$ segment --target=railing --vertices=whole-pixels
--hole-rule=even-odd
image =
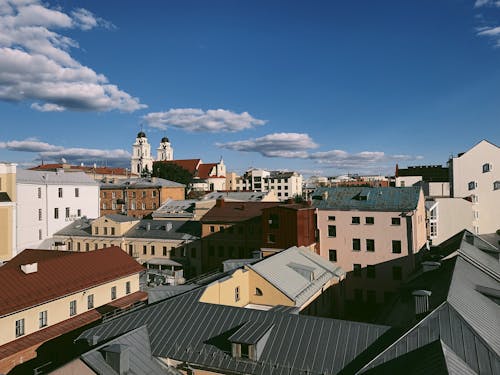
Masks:
[[[133,310],[137,309],[146,305],[147,304],[143,301],[138,301],[123,309],[118,308],[109,312],[102,314],[102,322],[105,322],[113,319],[123,315]]]

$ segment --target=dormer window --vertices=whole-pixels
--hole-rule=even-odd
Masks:
[[[234,333],[228,339],[231,344],[232,352],[232,357],[238,359],[245,359],[253,361],[257,361],[264,350],[264,348],[274,325],[274,323],[250,321],[243,325]]]
[[[486,163],[484,164],[483,164],[482,168],[482,172],[485,173],[490,172],[491,170],[491,164],[487,163]]]
[[[261,289],[257,287],[255,289],[255,295],[258,296],[263,296],[263,293]]]
[[[477,183],[474,181],[470,181],[468,184],[468,190],[473,190],[477,187]]]

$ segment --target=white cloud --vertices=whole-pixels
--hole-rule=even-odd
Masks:
[[[220,109],[203,111],[202,109],[188,108],[177,108],[162,112],[153,112],[143,116],[143,120],[151,127],[164,130],[168,127],[172,127],[185,130],[191,132],[234,132],[252,128],[260,125],[264,125],[267,121],[257,119],[251,116],[248,112],[236,113],[229,110]]]
[[[38,0],[15,1],[11,0],[0,0],[0,100],[19,102],[20,101],[33,101],[32,108],[36,110],[47,111],[73,110],[78,111],[102,111],[117,110],[130,112],[146,107],[136,98],[121,90],[115,85],[109,83],[107,78],[88,67],[82,65],[70,55],[70,48],[78,48],[78,43],[54,30],[76,28],[87,30],[100,26],[109,28],[111,24],[95,16],[85,9],[77,9],[68,14],[60,10],[52,9]]]
[[[500,26],[496,26],[498,27],[481,27],[477,29],[477,35],[480,36],[484,36],[493,39],[495,49],[496,48],[500,48]]]
[[[109,150],[82,148],[66,148],[62,146],[55,145],[40,141],[36,139],[29,138],[24,140],[16,140],[0,142],[0,149],[4,149],[12,151],[17,151],[37,153],[37,160],[51,161],[55,161],[59,162],[63,157],[70,163],[92,162],[99,161],[104,161],[114,165],[128,165],[131,157],[130,153],[122,149],[115,149]]]
[[[266,157],[304,158],[308,157],[307,150],[318,147],[318,145],[312,140],[308,134],[300,133],[274,133],[258,138],[217,144],[218,147],[236,151],[253,152],[257,152]]]
[[[494,7],[500,7],[500,1],[498,0],[476,0],[474,7],[478,8],[487,6]]]

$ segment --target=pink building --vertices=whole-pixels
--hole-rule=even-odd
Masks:
[[[425,210],[423,193],[419,187],[396,188],[392,187],[335,187],[331,188],[319,188],[312,194],[313,204],[317,210],[317,226],[319,231],[320,255],[341,267],[348,275],[348,290],[345,291],[347,300],[354,300],[359,302],[380,303],[387,299],[413,269],[415,264],[414,255],[426,244]]]

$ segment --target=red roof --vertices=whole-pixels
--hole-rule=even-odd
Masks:
[[[125,168],[98,167],[95,168],[91,166],[76,166],[64,164],[58,163],[60,164],[45,164],[30,168],[30,170],[37,170],[42,171],[44,170],[49,171],[58,169],[79,170],[88,173],[93,173],[105,175],[130,175]]]
[[[140,272],[144,268],[117,246],[86,252],[79,252],[48,250],[25,250],[11,260],[5,265],[0,268],[0,312],[0,316],[36,305],[110,281]],[[38,270],[34,273],[26,274],[21,270],[20,265],[38,262]]]
[[[201,218],[201,223],[228,223],[245,221],[262,215],[262,210],[266,208],[278,206],[282,204],[281,202],[222,202],[221,205],[219,200],[218,203]]]
[[[194,175],[198,168],[201,162],[201,159],[182,159],[178,160],[160,161],[153,162],[156,163],[174,164],[186,170],[192,174]]]
[[[201,179],[206,179],[210,177],[210,172],[211,172],[213,168],[217,166],[217,163],[208,163],[206,164],[200,164],[198,168],[198,172],[197,177]]]

